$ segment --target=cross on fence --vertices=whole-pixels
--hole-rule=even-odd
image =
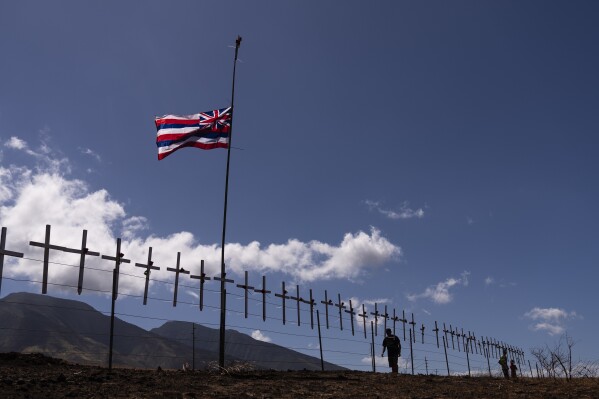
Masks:
[[[204,271],[204,261],[202,258],[201,262],[200,271],[200,275],[190,275],[191,280],[192,279],[199,279],[200,281],[199,298],[199,307],[200,311],[203,311],[204,287],[205,281],[212,279],[206,275]]]
[[[327,290],[325,290],[325,298],[321,303],[325,305],[325,312],[326,326],[328,330],[329,328],[329,314],[328,307],[333,305],[333,304],[332,300],[328,299],[327,292]]]
[[[267,290],[266,289],[266,278],[263,274],[262,279],[262,288],[260,289],[254,289],[254,291],[262,294],[262,305],[263,310],[262,314],[263,320],[264,322],[266,319],[266,294],[271,293],[271,291]]]
[[[413,339],[413,342],[416,343],[415,325],[416,325],[415,321],[414,320],[414,315],[415,314],[411,313],[411,322],[409,323],[411,326],[412,335]]]
[[[299,285],[296,285],[296,297],[291,297],[291,296],[288,298],[296,301],[297,309],[297,321],[299,327],[300,325],[300,302],[302,302],[303,301],[299,293]]]
[[[350,310],[345,310],[346,313],[349,313],[350,317],[351,326],[352,334],[353,337],[354,333],[354,319],[355,311],[354,313],[352,302],[350,298],[349,303]]]
[[[398,320],[402,322],[403,328],[403,340],[406,341],[406,330],[405,326],[408,321],[405,316],[405,310],[402,310],[402,319]]]
[[[173,303],[173,307],[176,307],[177,301],[178,289],[179,275],[182,274],[190,274],[190,271],[185,270],[185,269],[180,267],[180,252],[177,252],[177,259],[176,268],[173,268],[167,267],[167,271],[174,272],[175,274],[174,292]]]
[[[339,308],[339,313],[340,327],[341,332],[343,329],[342,317],[343,311],[346,307],[344,303],[341,300],[340,294],[338,294],[338,303],[333,306],[335,306]]]
[[[147,297],[149,285],[149,281],[151,272],[151,270],[160,270],[160,268],[155,266],[153,266],[152,255],[152,247],[149,247],[148,257],[147,264],[137,263],[135,263],[135,266],[138,267],[147,268],[144,272],[145,278],[145,284],[143,304],[146,305],[147,303]]]
[[[276,294],[275,292],[275,296],[278,297],[282,298],[282,319],[284,326],[286,323],[286,308],[285,303],[286,299],[289,299],[289,296],[285,295],[289,292],[285,289],[285,282],[282,282],[282,285],[281,294]]]
[[[370,313],[370,314],[374,316],[374,331],[376,337],[378,334],[378,318],[380,314],[377,308],[377,304],[376,301],[374,305],[375,307],[375,311]]]
[[[130,263],[130,260],[124,258],[124,254],[121,251],[121,239],[117,237],[116,247],[116,251],[115,256],[102,255],[101,258],[107,260],[111,260],[115,261],[114,275],[113,280],[113,300],[116,300],[118,296],[118,291],[120,268],[120,263]],[[48,241],[49,239],[49,233],[48,235]]]
[[[367,338],[366,321],[367,317],[368,319],[368,315],[365,310],[365,306],[366,305],[362,304],[362,313],[357,315],[360,317],[362,317],[363,321],[364,336],[365,340]]]
[[[80,249],[71,248],[50,244],[51,225],[46,225],[45,238],[43,243],[34,241],[30,241],[29,245],[44,248],[43,274],[42,281],[42,295],[47,293],[48,274],[49,262],[49,251],[50,249],[64,252],[80,254],[79,276],[78,281],[78,294],[81,294],[84,270],[85,256],[97,256],[101,255],[97,252],[89,251],[86,246],[87,234],[87,230],[83,230],[83,234],[82,245]]]
[[[244,297],[245,301],[244,312],[244,317],[247,318],[248,316],[248,291],[249,289],[253,290],[254,288],[253,286],[249,286],[248,279],[248,271],[245,271],[244,276],[245,274],[245,283],[243,284],[237,284],[237,287],[244,289]]]
[[[0,293],[1,291],[2,281],[4,261],[4,256],[9,256],[14,257],[21,258],[25,255],[22,253],[5,249],[6,243],[6,238],[7,228],[3,226],[1,230],[0,245]]]

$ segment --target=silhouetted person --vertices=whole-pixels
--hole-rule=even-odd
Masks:
[[[509,379],[509,372],[507,358],[507,350],[505,349],[504,348],[503,353],[498,362],[500,364],[505,378]]]
[[[386,336],[383,341],[383,350],[381,356],[384,356],[385,352],[387,349],[389,367],[391,367],[393,373],[398,373],[398,359],[401,354],[401,346],[400,341],[398,337],[394,335],[391,329],[386,329]]]
[[[518,369],[516,365],[515,364],[514,360],[511,360],[510,364],[511,378],[515,379],[516,377],[517,379],[517,369]]]

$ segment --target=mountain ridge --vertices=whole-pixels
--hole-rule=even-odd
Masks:
[[[23,292],[9,294],[0,301],[0,352],[39,352],[75,363],[105,366],[108,362],[110,317],[81,301]],[[113,348],[113,365],[119,367],[150,368],[181,368],[183,363],[195,363],[195,367],[201,369],[217,362],[218,358],[219,330],[193,323],[196,329],[195,346],[191,341],[192,322],[168,321],[161,326],[149,331],[115,317]],[[256,340],[249,336],[230,329],[225,332],[227,363],[242,362],[259,369],[288,370],[321,370],[320,359],[274,344]],[[345,370],[344,368],[330,363],[325,363],[326,370]]]

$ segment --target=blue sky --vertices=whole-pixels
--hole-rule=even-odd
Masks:
[[[80,246],[81,229],[88,229],[90,248],[112,254],[116,237],[122,237],[127,257],[144,263],[151,245],[157,265],[173,267],[179,250],[194,274],[202,257],[212,275],[219,271],[226,151],[183,149],[158,163],[153,119],[157,114],[192,114],[230,105],[234,39],[242,35],[237,74],[227,233],[227,266],[238,282],[246,269],[257,287],[263,274],[278,290],[282,281],[322,297],[324,291],[371,306],[375,302],[414,313],[418,323],[446,322],[526,349],[552,342],[566,330],[577,342],[576,349],[588,359],[599,359],[595,338],[598,328],[596,282],[599,278],[597,152],[599,120],[598,3],[591,1],[546,1],[506,2],[456,1],[305,2],[225,1],[134,2],[20,1],[0,4],[0,222],[9,229],[8,246],[37,257],[42,253],[26,244],[31,240],[43,241],[45,223],[53,225],[53,239],[60,245]],[[213,322],[218,314],[157,304],[142,309],[136,299],[120,300],[129,313]],[[230,315],[230,321],[285,345],[290,338],[267,331],[293,331],[293,327]],[[40,278],[40,263],[12,262],[4,274],[25,278]],[[51,268],[50,281],[72,283],[73,270]],[[123,277],[122,289],[134,295],[143,290],[142,279]],[[2,293],[25,290],[39,292],[39,286],[3,281]],[[90,294],[78,298],[108,309],[106,297]],[[88,275],[89,288],[106,288],[110,280]],[[169,298],[169,288],[153,284],[154,295]],[[56,260],[77,264],[70,255],[56,254]],[[50,288],[52,294],[74,297],[71,292]],[[147,328],[158,322],[130,319]],[[96,266],[111,269],[108,263],[92,260]],[[179,298],[196,299],[184,290]],[[173,280],[164,269],[159,276]]]

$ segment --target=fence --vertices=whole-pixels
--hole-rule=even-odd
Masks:
[[[227,328],[242,331],[257,330],[247,325],[249,320],[261,320],[268,329],[260,328],[261,332],[276,337],[273,342],[284,342],[287,348],[321,359],[320,369],[332,369],[334,365],[357,370],[376,370],[386,366],[386,359],[376,356],[385,329],[390,327],[403,343],[400,370],[405,373],[451,375],[499,375],[497,360],[504,349],[516,363],[521,376],[540,377],[537,365],[535,371],[523,350],[491,337],[479,335],[444,322],[428,325],[416,321],[413,312],[409,316],[386,304],[374,304],[374,309],[362,304],[357,308],[351,300],[343,301],[340,293],[330,296],[326,289],[322,298],[317,298],[312,289],[303,289],[298,285],[287,288],[284,281],[276,288],[262,275],[258,280],[259,287],[251,285],[247,270],[241,283],[222,275],[208,276],[201,260],[199,273],[195,274],[181,266],[181,254],[177,253],[176,266],[165,269],[173,275],[174,280],[163,280],[152,277],[152,273],[161,269],[152,262],[152,247],[145,263],[132,262],[121,251],[121,239],[117,239],[115,252],[111,256],[87,249],[87,231],[83,230],[81,248],[71,248],[50,243],[51,226],[47,224],[44,242],[30,241],[28,245],[44,249],[43,259],[27,257],[22,253],[6,249],[7,228],[3,227],[0,245],[0,294],[3,280],[16,284],[39,284],[43,295],[47,293],[49,285],[63,290],[90,291],[110,297],[110,309],[100,310],[103,314],[110,315],[110,327],[104,326],[92,331],[75,331],[98,337],[98,342],[105,343],[94,352],[73,350],[58,352],[46,351],[47,355],[73,358],[100,365],[131,364],[151,368],[158,364],[177,366],[191,359],[191,368],[208,368],[207,351],[217,352],[219,338],[217,329],[210,333],[196,333],[199,325],[219,327],[208,316],[199,321],[185,316],[177,318],[176,306],[196,308],[200,315],[220,311],[220,280],[224,279],[227,287],[225,299],[227,314],[236,321],[227,323]],[[169,340],[191,348],[191,356],[178,354],[154,355],[161,339],[148,332],[127,333],[115,318],[160,321],[186,321]],[[42,281],[3,276],[5,258],[21,258],[33,265],[42,265]],[[227,348],[234,345],[242,346],[246,355],[242,360],[267,369],[270,360],[256,354],[267,350],[266,344],[247,341],[237,342],[230,337],[224,341]],[[50,266],[77,270],[77,284],[50,282],[47,275]],[[74,330],[31,329],[6,326],[0,329],[5,336],[35,334],[75,334]],[[107,290],[83,286],[88,273],[103,274],[107,280],[112,273],[112,290]],[[119,291],[120,276],[136,279],[144,285],[143,295]],[[51,250],[79,255],[79,264],[50,261]],[[158,318],[147,310],[149,301],[155,306],[172,306],[172,318]],[[150,295],[150,284],[168,286],[173,292],[172,298]],[[87,257],[95,257],[114,264],[113,270],[86,266]],[[179,296],[179,289],[194,290],[197,300],[182,300]],[[307,348],[292,345],[300,339],[319,343]],[[134,312],[116,311],[117,303],[133,307]],[[29,304],[17,301],[1,301],[3,307]],[[142,346],[143,354],[128,352],[127,347]],[[289,368],[301,368],[307,361],[298,359],[296,364],[289,364]],[[131,264],[132,268],[122,271],[121,264]],[[78,308],[68,311],[91,311]],[[126,302],[116,301],[120,295]],[[119,348],[113,359],[115,345]]]

